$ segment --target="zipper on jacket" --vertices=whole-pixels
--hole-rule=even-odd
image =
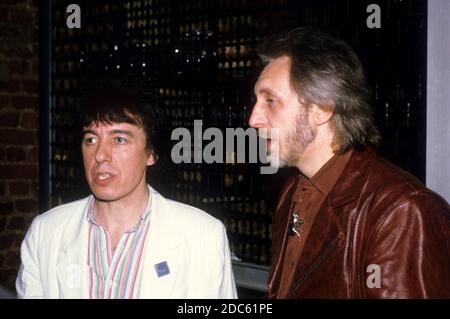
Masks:
[[[341,239],[342,239],[343,235],[342,233],[338,233],[340,234],[330,243],[326,249],[318,259],[309,269],[305,274],[304,276],[299,279],[299,280],[289,292],[287,295],[287,298],[290,298],[293,293],[299,288],[310,275],[313,271],[314,272],[317,268],[329,254],[334,248]]]

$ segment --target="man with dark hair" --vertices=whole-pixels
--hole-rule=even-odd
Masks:
[[[369,92],[359,59],[348,45],[321,32],[308,28],[299,28],[267,41],[260,49],[260,55],[265,65],[255,85],[256,102],[249,121],[250,126],[261,129],[271,151],[278,150],[277,165],[298,167],[300,174],[288,181],[282,192],[273,220],[273,261],[269,276],[269,298],[450,298],[450,208],[446,201],[420,183],[415,177],[377,156],[373,148],[380,138],[372,119],[369,103]]]
[[[198,209],[166,199],[146,183],[146,168],[155,164],[157,157],[155,150],[157,127],[144,100],[130,93],[127,89],[115,86],[105,86],[84,99],[81,112],[83,131],[81,147],[86,179],[92,193],[89,197],[57,207],[34,219],[21,248],[22,263],[16,283],[19,298],[93,298],[97,299],[136,298],[236,298],[236,290],[231,265],[229,246],[224,226],[220,221]]]

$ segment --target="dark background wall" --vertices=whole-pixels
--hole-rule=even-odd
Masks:
[[[301,26],[312,25],[346,41],[360,56],[369,82],[373,90],[372,101],[378,126],[383,137],[379,153],[425,181],[426,65],[426,0],[420,0],[262,0],[194,0],[78,1],[81,11],[81,29],[67,29],[65,8],[71,1],[53,1],[52,15],[52,75],[50,161],[51,182],[50,207],[87,195],[79,153],[79,143],[74,136],[73,120],[81,83],[103,73],[105,77],[133,78],[144,84],[148,93],[160,99],[161,113],[166,116],[165,126],[170,130],[180,126],[193,130],[194,119],[203,119],[203,128],[218,127],[224,132],[226,127],[248,127],[248,117],[253,105],[253,86],[261,66],[256,53],[256,46],[268,35]],[[232,250],[241,260],[262,265],[270,265],[271,217],[286,169],[274,176],[260,175],[257,165],[239,164],[199,164],[170,165],[166,170],[150,168],[150,182],[163,195],[201,208],[223,221],[227,229]],[[381,9],[381,29],[372,29],[367,26],[367,5],[377,3]],[[167,146],[176,144],[167,138]]]
[[[15,1],[11,0],[1,0],[0,5],[0,285],[5,285],[11,288],[18,270],[19,260],[19,246],[31,220],[37,213],[38,157],[38,69],[39,65],[38,56],[38,1],[24,0]]]

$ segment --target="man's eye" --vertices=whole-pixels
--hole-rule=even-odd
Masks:
[[[88,138],[84,138],[84,143],[90,145],[90,144],[94,144],[96,141],[97,140],[93,137],[86,137]]]
[[[122,137],[116,137],[115,140],[117,144],[125,144],[127,141],[127,139]]]

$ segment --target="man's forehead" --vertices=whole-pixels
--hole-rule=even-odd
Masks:
[[[285,58],[283,57],[271,61],[264,69],[261,73],[255,85],[255,94],[264,93],[276,95],[280,94],[282,90],[290,87],[290,65],[289,58]]]
[[[89,130],[90,131],[98,131],[96,130],[108,131],[123,130],[134,131],[142,129],[143,128],[139,126],[134,124],[124,122],[118,123],[113,122],[109,123],[105,122],[93,122],[88,126],[84,126],[83,129],[85,131]]]
[[[268,67],[272,67],[276,68],[285,67],[289,68],[291,65],[291,58],[288,56],[284,55],[270,60],[268,64],[267,63],[266,68]]]

